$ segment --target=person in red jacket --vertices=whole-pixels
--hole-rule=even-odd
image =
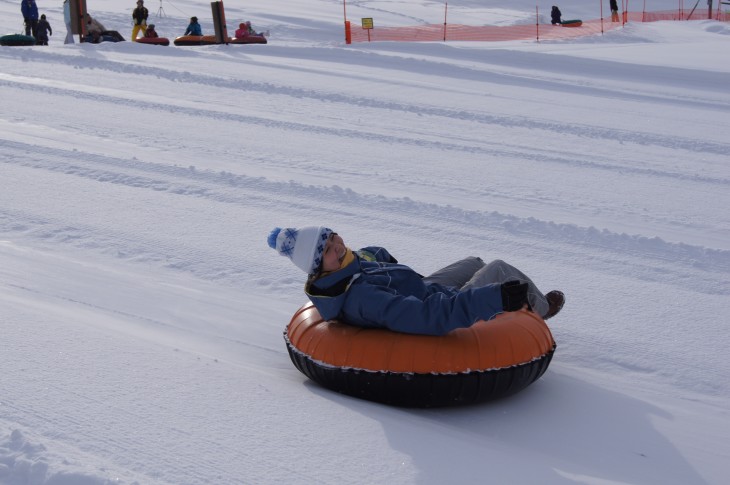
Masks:
[[[249,29],[249,27],[243,22],[239,24],[239,28],[235,31],[235,38],[240,39],[249,37],[250,34]]]

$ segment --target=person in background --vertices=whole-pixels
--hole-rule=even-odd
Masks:
[[[249,35],[256,36],[268,36],[268,34],[263,32],[257,32],[253,29],[250,21],[246,21],[245,24],[248,29]]]
[[[37,28],[39,17],[38,7],[35,0],[22,0],[21,7],[21,11],[24,19],[25,29],[25,35],[36,37],[37,35]]]
[[[74,44],[74,38],[72,26],[71,11],[70,0],[64,0],[63,5],[64,16],[64,20],[67,30],[66,37],[63,44]]]
[[[36,45],[48,45],[49,35],[52,35],[52,29],[49,23],[46,18],[46,14],[42,14],[38,23],[37,28]]]
[[[98,43],[101,41],[102,33],[106,31],[106,28],[102,24],[87,13],[85,18],[86,26],[86,31],[90,41],[94,43]]]
[[[240,23],[239,26],[239,30],[238,28],[235,32],[235,38],[240,39],[249,37],[250,34],[249,27],[246,23]]]
[[[184,35],[202,36],[202,29],[198,21],[197,17],[193,16],[190,20],[190,23],[185,31]]]
[[[561,20],[561,16],[562,16],[561,12],[557,6],[552,6],[551,15],[551,23],[554,25],[559,25],[562,23]]]
[[[383,247],[368,247],[355,251],[347,247],[341,236],[322,225],[299,228],[275,228],[267,238],[267,244],[279,254],[288,258],[308,275],[304,291],[325,320],[338,319],[348,324],[366,328],[382,328],[404,333],[430,335],[443,335],[455,329],[469,327],[478,321],[492,319],[502,312],[511,312],[526,308],[547,319],[557,315],[566,300],[562,291],[554,290],[544,295],[524,273],[503,261],[496,260],[486,264],[478,257],[463,258],[425,278],[406,265],[401,264]]]
[[[140,32],[144,35],[146,31],[147,26],[148,10],[144,5],[143,0],[138,0],[136,4],[137,5],[132,14],[133,20],[132,41],[136,41],[137,37]]]
[[[250,35],[258,35],[256,31],[253,29],[250,21],[246,21],[245,23],[247,28],[248,28],[249,34]]]
[[[619,14],[618,9],[617,0],[610,0],[610,6],[612,18],[612,22],[619,22]]]
[[[144,37],[147,38],[158,38],[159,36],[156,31],[155,29],[155,25],[153,24],[149,24],[146,29],[144,33]]]
[[[86,17],[86,29],[87,35],[85,39],[86,42],[99,43],[103,41],[119,42],[125,40],[121,34],[117,31],[111,31],[106,29],[100,22],[93,18],[87,12]]]

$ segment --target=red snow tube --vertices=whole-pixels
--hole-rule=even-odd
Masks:
[[[542,376],[549,366],[556,344],[544,320],[532,312],[524,311],[505,313],[488,322],[481,321],[469,328],[455,330],[444,336],[411,335],[380,329],[366,329],[323,319],[311,302],[298,310],[283,333],[292,362],[306,376],[325,387],[344,394],[391,405],[409,407],[434,407],[477,403],[507,396],[522,390]]]
[[[261,35],[252,35],[242,38],[229,38],[229,44],[267,44],[267,40],[265,36]]]
[[[149,38],[148,37],[137,38],[136,42],[144,44],[160,45],[165,46],[169,46],[169,39],[164,37]]]

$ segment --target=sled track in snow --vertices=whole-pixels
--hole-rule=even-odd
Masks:
[[[244,131],[246,125],[254,125],[272,130],[293,131],[361,140],[372,143],[410,146],[447,152],[462,152],[479,155],[492,159],[497,158],[522,160],[532,162],[555,164],[559,166],[601,170],[606,172],[665,178],[670,180],[706,183],[730,187],[730,178],[705,175],[697,172],[691,173],[674,172],[639,166],[630,162],[621,162],[594,154],[587,160],[584,154],[552,153],[548,150],[537,151],[528,147],[503,142],[498,144],[472,139],[464,139],[462,143],[450,143],[443,141],[426,141],[417,137],[397,136],[351,129],[316,126],[306,123],[295,123],[252,116],[156,103],[147,103],[144,108],[139,108],[136,101],[128,98],[86,93],[79,91],[24,84],[23,89],[62,96],[68,96],[116,106],[126,105],[131,108],[154,110],[222,123],[239,123]],[[434,116],[476,120],[489,125],[508,126],[548,130],[555,133],[576,132],[588,137],[606,140],[620,139],[625,144],[654,145],[688,151],[693,156],[703,153],[714,155],[730,155],[730,145],[702,142],[694,140],[598,128],[524,120],[519,121],[513,118],[455,112],[441,109],[419,108],[419,114]],[[159,145],[184,145],[185,141],[178,139],[166,139],[164,134],[159,134],[157,139],[150,138],[150,142]],[[0,86],[18,87],[17,83],[4,83],[0,80]],[[276,161],[267,161],[270,165],[275,165]],[[282,167],[289,166],[287,161]]]
[[[176,102],[172,99],[140,103],[134,90],[119,87],[106,89],[0,73],[0,88],[23,99],[76,99],[88,110],[101,113],[116,107],[119,113],[159,113],[158,120],[193,120],[209,126],[232,126],[241,133],[252,130],[312,135],[388,147],[411,147],[445,156],[467,153],[489,160],[528,162],[533,170],[584,170],[590,177],[605,175],[617,184],[626,176],[643,176],[649,185],[656,182],[677,188],[681,184],[714,185],[719,192],[730,187],[729,179],[715,161],[730,153],[730,144],[682,136],[619,129],[523,116],[490,114],[486,109],[453,109],[417,102],[392,102],[378,98],[195,73],[148,66],[144,74],[168,82],[238,94],[269,95],[306,103],[335,105],[338,113],[369,109],[384,121],[396,112],[405,125],[398,130],[344,123],[337,118],[299,122],[294,116],[287,120],[252,115]],[[689,276],[696,291],[725,294],[730,291],[721,273],[730,269],[729,251],[679,242],[670,242],[640,234],[628,234],[597,228],[522,217],[504,211],[485,211],[459,208],[406,197],[396,198],[328,186],[279,181],[237,173],[212,171],[85,152],[44,148],[40,145],[0,140],[0,162],[19,169],[26,168],[90,181],[232,206],[282,211],[289,207],[303,214],[331,209],[342,215],[355,216],[365,207],[375,224],[427,233],[433,221],[467,240],[487,240],[555,258],[556,248],[548,248],[542,238],[561,245],[559,258],[569,262],[599,246],[607,261],[596,262],[615,272],[663,282],[668,276],[652,267],[652,262],[663,261],[679,282]],[[48,219],[35,235],[68,244],[115,252],[120,257],[151,260],[207,278],[240,278],[239,259],[226,251],[217,254],[170,240],[147,240],[146,248],[140,245],[140,235]],[[708,100],[671,97],[664,92],[627,94],[619,88],[581,85],[577,67],[563,79],[540,79],[522,75],[503,52],[481,61],[483,70],[456,65],[449,75],[486,82],[574,92],[664,106],[715,106]],[[170,126],[149,134],[122,123],[100,124],[92,117],[78,115],[78,119],[70,117],[60,133],[77,134],[102,142],[108,130],[116,130],[114,139],[135,138],[143,148],[173,146],[182,154],[188,149],[212,158],[230,156],[220,137],[212,140],[219,145],[200,149],[205,137],[191,131],[182,134]],[[462,182],[423,177],[401,182],[396,174],[384,181],[419,194],[436,187],[442,193],[459,189],[465,200],[483,200],[486,196],[560,206],[560,200],[549,194],[524,194],[492,188],[454,186]],[[138,72],[139,65],[94,58],[33,51],[33,59],[82,71],[98,71],[99,76]],[[587,158],[582,148],[561,150],[518,144],[519,134],[535,130],[594,141],[601,150]],[[639,163],[642,146],[660,146],[677,159],[686,155],[706,159],[710,171],[672,163],[656,167]],[[640,207],[617,208],[614,214],[694,229],[691,210],[677,218],[662,211],[644,216]],[[407,68],[426,75],[444,71],[443,63],[393,57],[393,69]],[[427,131],[421,126],[409,127],[407,121],[421,117],[434,124],[475,124],[478,128],[467,132]],[[258,161],[267,169],[291,170],[292,160],[275,158]],[[21,222],[11,227],[34,226],[32,215],[3,210]],[[294,168],[315,175],[325,172],[307,158]],[[515,136],[487,139],[477,135],[492,130],[515,131]],[[608,155],[619,139],[628,158]],[[205,54],[182,50],[174,54],[188,60]],[[265,274],[265,264],[253,260],[245,263]],[[346,170],[330,163],[326,170],[346,176]],[[660,78],[663,71],[639,68],[640,72]],[[353,63],[375,53],[353,52]],[[4,50],[0,57],[13,58],[23,54]],[[306,57],[316,60],[318,53],[307,52]],[[576,211],[588,216],[592,207]],[[496,64],[498,73],[485,71]]]
[[[715,143],[677,136],[664,136],[652,133],[546,121],[535,118],[493,115],[485,113],[443,108],[433,106],[385,102],[380,99],[354,95],[295,88],[274,84],[182,72],[157,67],[150,67],[145,70],[152,76],[180,83],[229,89],[234,91],[286,96],[296,100],[305,99],[343,105],[342,110],[358,110],[364,108],[393,111],[421,116],[435,117],[435,123],[446,123],[450,121],[467,121],[489,126],[543,130],[561,135],[567,133],[595,140],[619,140],[627,144],[648,145],[724,156],[730,154],[730,144]],[[283,122],[248,114],[244,115],[156,103],[148,103],[140,107],[138,101],[132,98],[117,97],[86,92],[83,88],[77,90],[46,86],[16,77],[0,75],[0,87],[14,88],[64,96],[71,95],[79,99],[112,104],[116,106],[125,105],[139,109],[151,109],[204,119],[262,126],[274,129],[291,130],[318,133],[329,133],[341,137],[376,141],[385,143],[416,144],[422,145],[423,141],[405,137],[378,135],[353,129],[314,126],[310,123]],[[121,74],[138,69],[139,67],[110,61],[94,60],[92,66],[86,58],[71,57],[67,62],[78,69],[100,69]],[[509,152],[499,153],[497,147],[480,148],[440,142],[433,144],[435,149],[461,151],[510,156]],[[634,94],[640,102],[677,104],[677,97],[639,97]],[[577,83],[563,84],[563,90],[570,90],[573,95],[576,89],[588,89]],[[701,100],[687,100],[687,106],[696,107]],[[543,161],[564,162],[559,157]],[[479,71],[480,80],[484,82],[484,73]],[[49,62],[57,62],[49,53]],[[717,108],[717,103],[707,102],[711,106]],[[544,86],[545,80],[539,80],[540,86]],[[511,79],[507,84],[513,85],[515,81]],[[627,94],[622,93],[621,97],[626,100]],[[610,91],[606,90],[605,96],[610,96]],[[630,170],[629,166],[622,169]]]
[[[95,359],[81,362],[111,377],[100,399],[98,390],[87,390],[84,385],[74,381],[74,394],[84,402],[85,409],[92,410],[104,409],[105,413],[95,412],[79,413],[77,409],[67,408],[78,404],[57,397],[69,393],[67,382],[58,383],[54,378],[45,379],[42,393],[55,403],[53,414],[48,412],[48,402],[43,399],[24,399],[22,405],[15,405],[13,399],[3,403],[3,420],[36,429],[49,430],[41,442],[53,449],[58,441],[65,449],[70,445],[79,446],[72,456],[77,456],[78,451],[99,457],[137,457],[138,463],[122,463],[133,472],[155,483],[208,484],[212,476],[217,478],[216,483],[223,485],[235,485],[241,483],[236,473],[229,471],[243,459],[249,464],[246,477],[256,484],[270,480],[285,482],[287,477],[298,476],[310,483],[335,483],[320,480],[305,470],[295,469],[280,460],[259,460],[255,449],[245,446],[231,447],[221,443],[228,434],[222,429],[225,424],[211,422],[207,417],[187,414],[191,410],[172,399],[164,399],[171,393],[166,389],[156,389],[145,396],[145,403],[154,402],[158,412],[152,413],[141,403],[141,398],[128,395],[125,387],[115,387],[113,365],[124,361],[124,357],[110,361],[103,351],[114,352],[115,347],[113,341],[106,341],[104,350],[90,349],[86,354]],[[182,372],[165,385],[213,395],[205,384],[189,382],[186,373]],[[41,443],[33,450],[28,443],[22,450],[13,450],[11,458],[21,458],[26,453],[34,460],[46,456],[46,449]],[[240,413],[241,401],[218,401],[214,407],[218,411],[234,416]],[[187,442],[192,432],[203,449],[216,450],[201,457],[196,448],[177,447],[174,453],[169,453],[169,448]],[[103,483],[80,476],[76,477],[60,472],[57,481],[50,479],[48,483]],[[104,439],[93,439],[93,449],[88,448],[88,437],[97,437],[99,429],[121,430],[128,429],[129,433],[115,433]],[[154,373],[162,361],[169,365],[179,365],[180,361],[171,359],[160,351],[153,363],[148,363]],[[24,357],[32,362],[37,358],[31,348]],[[154,468],[138,468],[139,463],[152,463]],[[154,474],[155,469],[168,471],[165,475]],[[211,427],[206,430],[197,430],[203,423]],[[127,423],[136,423],[131,430]]]
[[[667,273],[652,270],[652,261],[662,261],[661,268],[671,261],[678,284],[688,285],[687,277],[691,275],[689,286],[709,294],[730,294],[730,286],[723,278],[730,270],[730,251],[709,248],[637,235],[621,234],[602,229],[515,216],[494,211],[467,210],[404,198],[367,195],[335,186],[327,187],[275,181],[226,172],[201,171],[196,169],[47,148],[5,141],[0,161],[13,166],[56,173],[102,183],[114,184],[174,196],[200,198],[211,202],[279,211],[293,208],[306,212],[328,209],[343,215],[354,216],[366,206],[375,223],[428,231],[434,221],[465,239],[504,239],[533,253],[544,252],[554,258],[554,250],[542,246],[546,240],[561,245],[562,257],[569,261],[583,253],[596,253],[592,248],[601,247],[606,260],[600,263],[620,274],[626,274],[627,268],[639,278],[669,280]],[[55,221],[42,221],[38,236],[58,242],[99,249],[113,245],[121,257],[127,254],[159,261],[169,260],[169,254],[183,254],[175,261],[166,264],[208,278],[236,278],[236,270],[223,268],[230,255],[213,255],[188,247],[181,248],[157,241],[155,250],[139,247],[139,234],[96,234],[93,227],[55,227]],[[27,215],[0,210],[6,220],[2,231],[25,231],[41,222],[29,220]],[[36,161],[22,161],[30,152],[35,155]],[[475,233],[473,228],[483,228]]]

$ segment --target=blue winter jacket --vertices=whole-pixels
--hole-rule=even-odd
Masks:
[[[21,6],[21,11],[24,19],[38,19],[39,17],[37,4],[36,4],[35,0],[31,0],[29,3],[27,0],[23,0]]]
[[[407,266],[400,264],[383,248],[367,247],[355,252],[355,260],[346,267],[307,284],[305,292],[324,319],[338,319],[355,326],[386,328],[394,331],[414,334],[443,335],[457,328],[468,327],[480,320],[490,320],[503,311],[500,284],[495,284],[463,291],[433,283],[426,283],[420,275]]]
[[[184,35],[202,36],[202,29],[199,23],[190,23],[187,28]]]

